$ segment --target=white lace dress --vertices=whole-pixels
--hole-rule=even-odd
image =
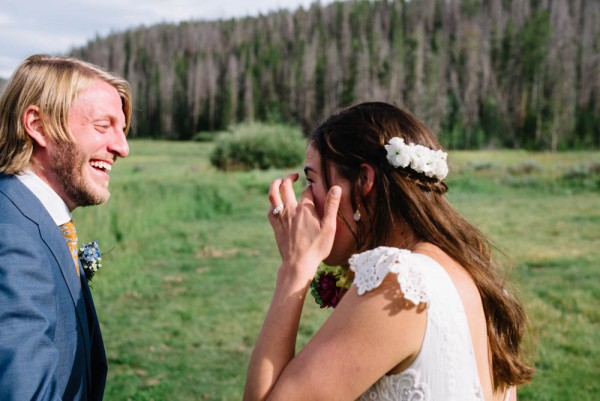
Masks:
[[[350,266],[355,273],[354,283],[357,287],[359,296],[378,287],[388,273],[395,273],[405,299],[417,305],[421,303],[427,303],[427,325],[421,349],[415,361],[402,373],[384,376],[360,397],[360,401],[482,401],[483,397],[477,370],[475,357],[465,311],[458,293],[451,279],[442,266],[427,256],[396,248],[380,247],[351,257]]]

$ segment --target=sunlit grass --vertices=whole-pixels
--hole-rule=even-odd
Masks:
[[[278,170],[223,173],[209,166],[210,143],[131,141],[131,156],[118,162],[112,172],[110,203],[102,206],[77,210],[75,216],[81,240],[99,239],[103,253],[103,267],[92,283],[96,306],[101,320],[109,364],[106,400],[240,400],[247,363],[274,286],[278,254],[266,216],[269,206],[266,195],[270,181],[289,172]],[[594,174],[577,183],[563,180],[566,170],[600,160],[599,152],[579,152],[555,154],[514,151],[451,152],[450,200],[464,215],[484,231],[506,256],[505,263],[515,284],[514,291],[524,300],[532,322],[530,347],[538,373],[533,383],[520,389],[519,400],[600,400],[600,308],[600,186]],[[328,315],[309,300],[304,313],[298,341],[303,345]]]

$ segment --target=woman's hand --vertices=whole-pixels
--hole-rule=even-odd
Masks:
[[[341,196],[341,190],[340,186],[334,186],[329,190],[325,203],[323,217],[319,216],[315,207],[313,196],[310,187],[304,190],[298,203],[294,192],[293,183],[298,180],[299,174],[295,173],[289,175],[284,179],[277,179],[270,185],[269,198],[272,207],[269,213],[269,220],[273,228],[275,237],[282,259],[282,268],[291,274],[293,278],[301,280],[312,280],[320,262],[328,256],[332,249],[336,227],[336,218]],[[282,211],[280,205],[284,205]]]

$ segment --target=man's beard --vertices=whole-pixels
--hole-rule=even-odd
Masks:
[[[110,196],[109,190],[103,191],[94,191],[91,183],[86,182],[83,172],[83,169],[88,162],[87,157],[72,142],[66,142],[60,144],[57,150],[52,156],[50,161],[52,170],[57,178],[62,184],[64,192],[68,199],[77,207],[97,205],[106,202]]]

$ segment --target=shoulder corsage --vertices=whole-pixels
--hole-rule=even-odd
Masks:
[[[335,308],[343,296],[352,285],[351,273],[347,267],[337,266],[332,267],[321,264],[318,268],[315,277],[310,285],[311,293],[321,308],[325,308],[330,307]]]
[[[80,262],[85,274],[88,281],[90,281],[98,270],[102,267],[101,260],[102,262],[101,254],[98,246],[98,242],[95,240],[91,242],[80,248],[78,253]]]

